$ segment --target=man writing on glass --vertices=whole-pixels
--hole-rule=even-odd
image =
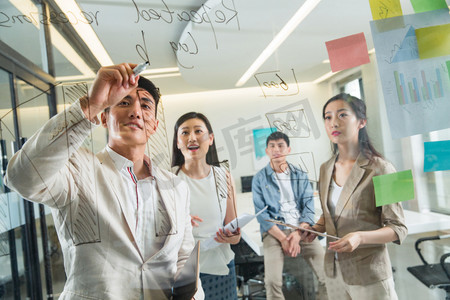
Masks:
[[[133,69],[137,65],[124,63],[115,66],[103,67],[99,70],[87,96],[80,99],[64,111],[51,119],[26,142],[9,162],[5,183],[26,199],[50,206],[62,248],[67,279],[60,299],[167,299],[171,297],[173,282],[183,267],[194,246],[189,213],[189,192],[185,183],[169,173],[154,166],[145,151],[149,137],[156,132],[158,124],[156,113],[160,92],[149,80],[134,75]],[[108,143],[104,150],[95,155],[81,146],[93,127],[100,124],[108,130]],[[196,299],[202,299],[201,287],[196,295]]]

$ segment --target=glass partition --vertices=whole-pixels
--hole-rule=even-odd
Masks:
[[[0,4],[1,12],[0,40],[7,44],[13,49],[42,69],[46,69],[45,43],[43,26],[40,21],[42,20],[42,6],[31,0],[16,0],[14,1],[4,1]]]

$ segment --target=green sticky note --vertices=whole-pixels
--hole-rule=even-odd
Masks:
[[[446,61],[447,71],[449,78],[450,80],[450,60],[448,61]]]
[[[417,29],[415,31],[418,46],[419,58],[424,59],[441,56],[450,55],[450,24],[441,25],[433,26]]]
[[[369,2],[372,14],[373,20],[377,20],[395,17],[403,15],[400,0],[369,0]]]
[[[429,11],[446,8],[448,8],[448,7],[445,0],[411,0],[411,3],[416,14],[417,13]]]
[[[373,177],[374,191],[375,189],[376,206],[378,207],[384,205],[410,200],[414,199],[415,196],[414,191],[414,186],[412,174],[411,170],[404,171],[390,174],[377,176]]]

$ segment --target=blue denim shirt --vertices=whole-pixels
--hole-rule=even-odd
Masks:
[[[280,201],[281,195],[279,186],[276,180],[276,175],[269,163],[266,167],[261,170],[253,177],[252,187],[253,200],[256,214],[266,206],[269,207],[256,218],[260,224],[260,230],[261,234],[267,231],[276,224],[264,220],[269,219],[273,219],[285,222],[283,217],[280,213]],[[300,213],[299,223],[305,222],[314,225],[314,209],[313,190],[306,173],[295,167],[289,163],[291,184],[297,208]],[[277,225],[282,229],[287,229],[283,226]]]

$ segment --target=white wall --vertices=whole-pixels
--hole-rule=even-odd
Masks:
[[[316,124],[318,131],[315,136],[311,134],[309,138],[291,138],[291,153],[310,152],[314,153],[315,167],[318,173],[320,165],[330,156],[331,148],[323,126],[321,114],[322,106],[330,96],[326,86],[309,83],[299,85],[299,95],[264,98],[260,88],[233,89],[209,92],[163,96],[162,100],[164,104],[169,143],[172,144],[173,127],[178,117],[189,111],[196,111],[205,114],[211,122],[215,135],[220,160],[229,159],[232,174],[235,178],[237,191],[240,191],[240,176],[254,175],[257,171],[254,166],[253,137],[251,130],[260,127],[270,127],[265,115],[269,112],[287,110],[282,107],[294,104],[303,100],[307,99],[311,108],[313,119],[308,122]],[[302,104],[288,109],[294,110],[303,108]],[[251,120],[242,126],[238,126],[240,118],[242,122]],[[232,135],[232,139],[226,139],[227,131]],[[236,128],[229,130],[235,124]]]
[[[367,108],[369,134],[376,149],[380,151],[388,160],[392,162],[398,171],[412,169],[416,180],[416,200],[404,202],[405,208],[416,210],[425,209],[428,205],[426,186],[426,181],[421,180],[420,169],[412,154],[418,150],[413,147],[411,138],[392,139],[386,113],[382,91],[377,68],[375,55],[371,55],[371,63],[338,74],[326,82],[320,84],[304,83],[299,85],[299,94],[293,96],[271,97],[265,98],[259,87],[252,88],[224,90],[186,94],[168,95],[161,97],[164,105],[168,140],[170,149],[173,136],[173,127],[178,117],[189,111],[196,111],[205,114],[211,122],[215,135],[220,160],[229,159],[231,170],[236,182],[237,191],[241,191],[240,176],[254,175],[262,166],[255,167],[252,130],[261,127],[270,127],[265,115],[269,112],[302,109],[303,105],[296,105],[287,109],[282,108],[307,100],[312,111],[313,120],[308,120],[317,126],[318,132],[307,138],[291,138],[292,153],[307,152],[312,152],[314,156],[315,174],[310,173],[310,179],[317,179],[320,165],[330,157],[331,151],[330,144],[325,132],[321,115],[322,107],[326,100],[336,93],[334,86],[337,80],[341,80],[355,72],[361,72]],[[231,135],[227,138],[227,132]]]

